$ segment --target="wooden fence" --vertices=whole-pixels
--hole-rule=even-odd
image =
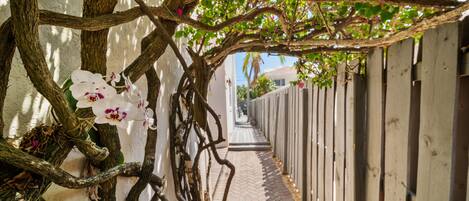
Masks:
[[[331,88],[320,88],[308,83],[304,89],[293,86],[276,91],[252,101],[249,105],[249,115],[271,143],[275,156],[282,160],[284,173],[289,174],[301,192],[303,200],[312,201],[407,201],[411,200],[424,201],[469,201],[469,193],[467,193],[469,122],[469,24],[467,19],[463,22],[446,24],[427,31],[418,43],[411,39],[399,42],[385,49],[375,48],[369,52],[366,67],[366,75],[361,76],[344,64],[338,66],[338,73]]]

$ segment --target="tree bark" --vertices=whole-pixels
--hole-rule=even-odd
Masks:
[[[48,162],[28,154],[20,150],[9,145],[2,139],[0,141],[0,158],[10,164],[28,171],[30,171],[51,179],[55,183],[61,186],[74,189],[83,188],[98,184],[111,178],[115,178],[117,176],[121,174],[132,172],[138,172],[141,167],[140,163],[129,163],[117,166],[107,171],[101,173],[95,176],[87,178],[77,178]]]
[[[106,75],[106,60],[107,62],[106,56],[108,41],[107,41],[109,30],[109,28],[96,31],[81,31],[81,60],[82,62],[81,69],[104,75]],[[91,18],[113,13],[113,11],[117,3],[117,0],[83,0],[83,18]]]
[[[81,31],[81,60],[82,62],[81,69],[89,71],[94,73],[98,73],[102,75],[106,75],[107,65],[107,54],[109,29],[104,29],[97,31]],[[95,125],[98,130],[99,145],[105,147],[109,150],[109,156],[98,165],[104,171],[114,167],[119,164],[119,158],[123,158],[121,151],[120,141],[117,129],[117,127],[106,124],[104,125]],[[98,1],[94,0],[83,0],[83,18],[91,18],[113,13],[113,11],[117,3],[117,0],[102,0]],[[116,200],[115,194],[117,178],[114,177],[100,184],[100,187],[98,192],[100,199],[107,201],[112,201]]]
[[[196,88],[202,95],[204,99],[196,98],[194,100],[194,119],[199,125],[202,129],[206,130],[208,125],[207,120],[207,110],[204,105],[204,101],[207,101],[208,89],[211,78],[211,74],[210,69],[206,63],[204,58],[191,51],[190,50],[191,56],[193,62],[190,68],[194,77],[194,83]]]
[[[5,23],[0,26],[0,131],[2,131],[4,126],[3,117],[3,108],[6,95],[8,86],[9,78],[11,67],[12,60],[14,55],[16,45],[13,33],[11,20],[7,20]]]
[[[88,139],[88,134],[81,131],[88,129],[82,127],[84,125],[79,123],[78,119],[70,108],[60,87],[55,83],[49,70],[39,41],[38,24],[39,26],[39,12],[37,0],[33,0],[26,2],[17,0],[11,2],[11,9],[14,34],[16,43],[25,68],[28,75],[34,86],[40,94],[44,96],[50,103],[61,124],[63,124],[64,128],[69,136],[74,141],[81,152],[90,158],[96,160],[102,160],[108,156],[108,149],[102,149]]]

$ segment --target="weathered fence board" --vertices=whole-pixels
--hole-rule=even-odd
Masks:
[[[277,157],[279,156],[278,149],[279,151],[279,141],[280,143],[279,136],[280,130],[282,126],[281,123],[281,118],[279,114],[281,113],[280,106],[281,105],[280,100],[280,95],[275,95],[275,113],[274,111],[275,119],[275,125],[274,123],[275,130],[274,139],[273,146],[274,144],[273,150],[274,156]]]
[[[346,94],[346,160],[345,183],[345,200],[350,201],[363,200],[363,186],[362,188],[364,178],[363,174],[365,167],[362,163],[364,158],[360,154],[362,150],[361,144],[364,131],[364,120],[363,118],[365,115],[363,110],[365,101],[363,100],[365,96],[364,84],[359,75],[353,72],[350,75],[347,85]]]
[[[294,105],[294,96],[295,96],[293,92],[294,92],[292,88],[289,88],[288,93],[289,91],[289,106],[288,104],[289,110],[289,114],[290,116],[288,124],[288,136],[287,136],[289,143],[288,150],[288,158],[287,162],[288,166],[288,173],[291,177],[292,173],[293,164],[292,166],[293,151],[292,146],[294,142],[292,142],[292,138],[294,130],[294,121],[295,117],[294,113],[295,113],[293,105]]]
[[[284,121],[284,133],[283,138],[284,142],[283,153],[283,174],[288,174],[288,167],[287,163],[288,159],[289,140],[288,142],[289,126],[289,119],[291,118],[290,114],[291,112],[289,106],[289,94],[287,89],[283,98],[284,99],[284,103],[283,107],[285,112],[284,116],[286,117]]]
[[[451,195],[452,177],[451,172],[453,148],[453,139],[455,108],[457,89],[457,79],[459,47],[459,31],[457,23],[453,23],[444,25],[435,29],[428,30],[423,37],[423,69],[421,95],[421,106],[419,156],[418,170],[417,193],[417,201],[440,201],[449,200]]]
[[[312,172],[311,176],[312,182],[312,188],[311,192],[313,201],[316,201],[318,197],[318,130],[319,108],[319,87],[315,86],[314,85],[313,93],[312,98],[313,96],[313,101],[312,128],[312,152]]]
[[[297,87],[296,86],[296,90],[298,95],[297,103],[298,117],[297,125],[296,140],[296,146],[297,146],[295,150],[296,152],[296,172],[297,184],[299,191],[300,189],[300,194],[302,194],[303,186],[303,170],[302,172],[303,166],[303,153],[302,155],[303,149],[303,132],[302,128],[303,120],[303,97],[304,95],[302,90]]]
[[[334,104],[335,88],[333,82],[331,88],[327,88],[326,93],[325,128],[325,200],[333,200],[333,185],[334,177],[333,173],[334,167]]]
[[[319,90],[318,114],[318,165],[317,163],[318,171],[318,200],[321,201],[325,201],[325,173],[324,169],[325,159],[325,149],[324,151],[325,146],[324,141],[325,143],[325,108],[326,90],[323,88]]]
[[[306,176],[305,174],[306,182],[306,195],[303,199],[307,201],[312,201],[311,195],[312,195],[311,191],[312,187],[312,156],[313,138],[312,131],[313,103],[313,99],[314,89],[313,85],[310,81],[307,88],[308,92],[308,98],[307,102],[308,106],[307,114],[308,116],[307,131],[306,136],[307,134],[306,145],[307,143],[307,148],[306,155],[307,153],[306,162]]]
[[[334,173],[335,185],[335,201],[344,201],[345,185],[345,122],[345,107],[346,109],[345,101],[346,79],[345,64],[340,64],[338,67],[336,95],[336,120],[335,137],[334,139],[335,143],[334,147],[335,153],[335,169]]]
[[[383,69],[384,71],[383,62],[383,48],[375,48],[368,53],[367,68],[367,115],[368,119],[366,137],[366,166],[367,166],[365,174],[365,200],[370,201],[375,201],[380,199],[380,188],[382,169],[382,158],[384,127],[384,96]]]
[[[397,43],[388,48],[387,61],[387,78],[385,124],[385,131],[386,135],[385,146],[385,176],[384,181],[385,197],[385,201],[406,201],[409,182],[409,151],[410,127],[411,96],[412,84],[412,67],[413,51],[414,47],[413,43],[413,39],[408,39]]]

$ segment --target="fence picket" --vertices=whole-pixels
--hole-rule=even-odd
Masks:
[[[414,47],[413,43],[413,39],[408,39],[397,43],[388,48],[387,69],[387,78],[385,122],[385,131],[386,135],[385,144],[385,176],[384,181],[385,197],[385,201],[406,201],[409,182],[409,142],[411,131],[410,122],[412,79],[412,67],[413,51]]]
[[[333,200],[333,185],[334,177],[333,173],[334,167],[334,109],[335,87],[333,82],[331,87],[326,89],[326,98],[325,121],[325,200]]]
[[[335,201],[344,201],[345,199],[344,195],[345,195],[345,158],[345,112],[346,108],[345,101],[346,101],[345,97],[346,83],[345,64],[340,64],[338,67],[337,81],[336,108],[336,116],[335,141],[334,151],[335,153],[335,169],[334,173],[335,187]]]
[[[325,149],[324,151],[325,146],[324,141],[325,143],[325,110],[326,92],[324,88],[321,88],[319,92],[319,96],[318,111],[319,109],[318,118],[318,166],[317,164],[318,170],[318,200],[321,201],[325,201],[325,173],[324,169],[325,159]]]
[[[311,191],[312,187],[312,149],[313,145],[312,132],[312,127],[313,105],[313,98],[314,90],[313,85],[310,81],[308,84],[308,97],[307,101],[308,107],[307,113],[308,117],[307,128],[307,134],[306,132],[307,137],[306,141],[307,147],[307,152],[306,150],[307,155],[306,160],[306,176],[305,174],[306,182],[306,195],[303,199],[307,201],[312,201],[311,195],[312,195]]]
[[[367,115],[368,119],[366,137],[366,164],[368,167],[365,172],[366,191],[365,198],[368,201],[372,201],[379,200],[380,196],[380,185],[382,174],[382,152],[383,148],[384,122],[384,100],[383,67],[383,48],[376,48],[369,52],[367,63],[367,107]]]
[[[313,104],[312,125],[312,157],[312,188],[311,192],[313,201],[316,201],[318,197],[318,149],[319,151],[318,142],[318,128],[319,110],[318,105],[319,107],[319,88],[316,86],[314,86],[313,93]]]
[[[363,200],[363,190],[364,178],[364,172],[365,166],[362,164],[363,160],[361,153],[362,153],[362,145],[364,133],[364,101],[365,93],[364,88],[364,84],[359,75],[353,72],[350,75],[346,91],[346,161],[345,182],[345,200],[350,201]]]
[[[453,146],[454,117],[455,117],[458,63],[459,45],[459,27],[457,23],[443,25],[435,29],[428,30],[424,35],[423,40],[423,70],[421,91],[421,108],[419,152],[417,187],[417,201],[440,201],[449,200],[451,195],[452,177],[451,169],[452,164]]]
[[[283,150],[283,174],[288,174],[288,154],[289,144],[288,140],[289,128],[290,128],[289,123],[290,115],[291,111],[289,107],[289,92],[287,89],[286,92],[283,98],[284,98],[284,106],[285,114],[284,116],[286,117],[284,121],[284,134],[283,136],[284,144],[282,152]]]

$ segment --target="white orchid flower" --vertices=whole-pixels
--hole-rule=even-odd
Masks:
[[[108,123],[108,124],[116,126],[120,128],[127,128],[128,124],[128,121],[134,120],[136,116],[138,110],[135,106],[128,102],[121,96],[116,96],[112,98],[95,105],[92,109],[95,116],[96,114],[95,123],[100,124],[104,124]]]
[[[94,74],[88,71],[77,69],[71,73],[71,77],[72,81],[74,84],[81,83],[90,83],[96,81],[101,81],[105,82],[106,81],[102,80],[102,75],[98,73],[96,73]]]
[[[73,97],[77,100],[77,108],[85,108],[92,107],[96,104],[104,100],[114,97],[117,93],[115,89],[106,83],[107,82],[101,78],[103,77],[99,74],[94,74],[88,71],[76,70],[72,73],[71,78],[73,83],[70,87],[71,92]]]
[[[153,117],[154,113],[152,109],[150,108],[146,108],[145,112],[144,113],[143,127],[146,129],[151,128],[149,129],[155,130],[156,128],[156,126],[154,124],[154,119]]]
[[[121,78],[121,75],[118,73],[112,72],[109,78],[109,80],[112,86],[115,87],[116,85],[116,83],[120,82]]]
[[[130,102],[137,106],[137,108],[143,111],[144,111],[147,106],[148,106],[148,102],[143,96],[141,92],[137,89],[136,89],[132,91],[133,92],[127,94],[127,97]]]
[[[148,104],[148,102],[143,96],[140,90],[131,82],[129,78],[124,75],[122,76],[125,82],[125,93],[128,100],[129,101],[137,106],[137,108],[142,110],[143,111],[144,111]]]
[[[128,76],[122,75],[123,79],[124,79],[125,87],[125,92],[127,93],[131,93],[136,90],[137,90],[137,87],[131,82],[130,78],[126,77]]]

